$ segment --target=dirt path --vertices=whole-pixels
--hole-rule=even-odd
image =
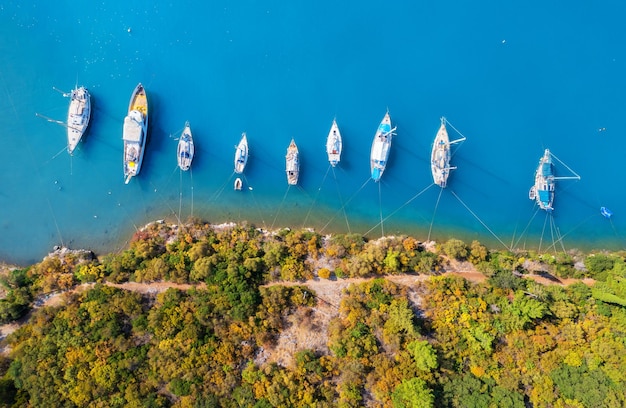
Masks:
[[[320,301],[312,310],[312,314],[307,316],[308,324],[303,329],[300,322],[294,322],[281,334],[275,347],[271,350],[263,350],[259,353],[258,362],[270,361],[279,363],[283,365],[289,365],[296,351],[307,349],[322,351],[327,351],[326,343],[328,330],[328,322],[334,317],[338,315],[339,304],[343,296],[343,292],[349,285],[362,283],[378,277],[325,280],[317,278],[301,282],[273,282],[264,286],[279,285],[293,286],[297,285],[310,287]],[[155,294],[163,292],[170,288],[185,290],[205,287],[205,285],[179,284],[171,282],[155,282],[149,283],[127,282],[118,284],[107,282],[105,285],[146,294]],[[414,305],[418,305],[422,302],[418,294],[411,289],[417,283],[428,279],[433,275],[409,275],[403,274],[382,276],[386,279],[409,288],[409,298]],[[443,273],[462,277],[470,281],[478,283],[485,281],[486,277],[469,265],[456,263],[449,266],[449,270]],[[542,275],[526,275],[526,278],[534,280],[545,285],[554,284],[566,286],[581,281],[590,286],[595,282],[590,279],[561,279],[554,277]],[[43,296],[35,300],[33,310],[43,306],[60,306],[63,301],[63,291]],[[18,321],[0,326],[0,341],[27,322],[32,312]],[[86,290],[94,286],[92,283],[77,286],[70,291],[75,292]],[[7,349],[0,348],[0,353],[8,353]]]

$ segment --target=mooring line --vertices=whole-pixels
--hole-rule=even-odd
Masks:
[[[285,201],[289,191],[291,187],[291,185],[288,185],[287,189],[284,195],[278,208],[270,229],[271,230],[275,229],[274,228],[274,225],[282,209],[282,207]]]
[[[568,235],[572,232],[579,228],[579,227],[585,223],[590,219],[596,216],[597,215],[593,214],[586,218],[569,231],[567,233],[560,235],[560,238],[552,245],[547,248],[546,251],[550,250],[550,248],[558,242],[559,243]]]
[[[149,181],[149,185],[153,188],[154,193],[156,193],[160,200],[165,203],[165,204],[170,211],[176,218],[179,224],[181,224],[181,220],[178,213],[174,210],[170,204],[164,197],[161,193],[160,191],[152,181]]]
[[[385,217],[383,221],[385,221],[394,215],[403,208],[421,195],[434,185],[436,184],[432,183],[426,187],[419,192],[414,196],[408,200],[402,205],[391,213]],[[377,228],[379,224],[377,224],[374,226],[363,235],[365,235],[369,234],[371,232],[376,228]]]
[[[305,218],[303,224],[302,228],[305,228],[309,217],[313,207],[314,207],[317,201],[317,199],[325,182],[328,175],[329,171],[332,166],[329,164],[325,174],[321,183],[317,190],[317,191]]]
[[[52,207],[50,201],[48,197],[46,197],[47,202],[56,228],[59,239],[61,243],[62,247],[65,247],[58,223]]]
[[[178,220],[180,225],[180,219],[182,212],[182,200],[183,196],[182,187],[182,169],[179,169],[179,203]]]
[[[507,250],[511,250],[482,220],[467,206],[453,190],[450,191],[464,207],[482,224]]]
[[[516,241],[514,245],[511,246],[511,248],[516,248],[521,240],[525,235],[526,232],[530,226],[530,225],[538,213],[540,209],[540,207],[536,206],[536,208],[531,218],[524,229],[520,235],[520,238]],[[513,239],[512,237],[512,241],[513,243]]]
[[[612,223],[612,219],[609,219],[609,222],[616,237],[619,238],[620,238],[620,237],[617,231],[613,222]]]
[[[438,196],[433,214],[430,225],[428,234],[427,241],[430,241],[431,233],[434,222],[435,217],[438,206],[443,190],[443,188],[440,188],[440,191]]]
[[[345,213],[345,208],[365,186],[371,179],[371,177],[368,177],[367,179],[362,185],[346,202],[340,209],[335,212],[335,213],[320,231],[321,234],[336,217],[337,213],[338,213],[343,210],[344,210]]]
[[[332,167],[333,176],[338,196],[340,200],[341,207],[343,211],[344,217],[348,230],[349,234],[351,231],[346,211],[344,206],[342,197],[338,182],[336,176],[335,169],[336,168]]]
[[[235,174],[235,172],[233,171],[226,181],[221,185],[213,196],[214,197],[211,197],[210,201],[216,201],[221,195],[226,187],[226,186],[232,179],[232,178]]]
[[[193,219],[194,207],[194,193],[193,176],[193,172],[191,168],[190,167],[189,173],[190,171],[191,192],[191,212],[190,217],[192,217]]]
[[[554,231],[555,227],[554,222],[554,218],[551,212],[549,215],[550,222],[550,226],[551,240],[552,240],[555,253],[556,255],[556,247],[554,244],[555,240],[554,239]]]
[[[380,182],[378,187],[379,195],[379,208],[380,220],[381,232],[381,236],[384,237],[384,225],[382,213],[382,189],[381,184]]]
[[[267,227],[265,220],[264,221],[263,213],[254,193],[253,187],[251,187],[246,176],[242,175],[246,184],[247,186],[248,184],[248,189],[253,198],[256,208],[258,212],[264,228],[266,229]]]
[[[63,147],[60,151],[56,153],[49,159],[43,163],[43,165],[47,165],[49,163],[53,160],[55,159],[66,150],[66,147]]]
[[[555,226],[557,233],[558,241],[560,241],[562,249],[564,253],[566,252],[563,239],[562,240],[562,235],[559,228],[555,225]]]
[[[258,212],[264,228],[267,229],[267,226],[263,216],[263,213],[254,193],[253,187],[251,187],[246,176],[242,175],[246,184],[247,186],[248,184],[248,189],[253,198],[256,208]]]
[[[539,247],[538,248],[538,252],[541,252],[541,247],[545,230],[546,225],[548,217],[548,213],[546,213],[542,230],[540,237]]]

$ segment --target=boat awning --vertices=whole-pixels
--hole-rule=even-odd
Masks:
[[[379,168],[377,167],[376,167],[372,169],[372,179],[376,180],[375,181],[379,180],[381,176],[381,172]]]
[[[372,148],[371,157],[372,160],[381,161],[385,161],[387,157],[389,150],[390,144],[380,140],[376,140]]]
[[[123,135],[123,139],[127,141],[136,142],[141,142],[142,134],[142,125],[131,117],[126,115],[124,122]]]
[[[538,193],[539,200],[544,203],[549,204],[550,202],[550,192],[547,190],[539,190]]]

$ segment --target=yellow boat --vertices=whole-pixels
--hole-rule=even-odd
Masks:
[[[133,92],[129,105],[128,113],[124,120],[123,135],[124,147],[123,160],[125,183],[128,184],[131,178],[138,175],[141,169],[144,154],[148,125],[148,104],[146,92],[141,83],[139,83]]]

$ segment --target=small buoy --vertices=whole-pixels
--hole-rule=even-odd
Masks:
[[[248,187],[251,192],[253,190],[253,188],[249,186],[250,187]]]
[[[132,29],[129,27],[128,26],[127,32],[130,33],[132,32]]]
[[[506,42],[506,40],[502,40],[502,44],[505,44]]]

